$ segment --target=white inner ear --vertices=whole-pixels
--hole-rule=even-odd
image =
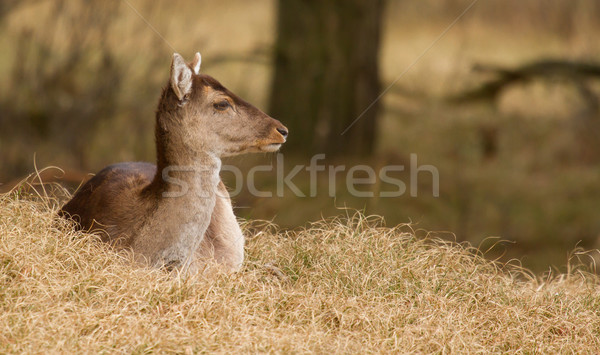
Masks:
[[[185,95],[191,93],[192,83],[192,72],[184,60],[179,54],[175,53],[173,56],[173,60],[171,68],[171,86],[173,90],[177,96],[179,100],[182,100]]]
[[[199,52],[198,51],[195,55],[193,65],[193,69],[195,74],[198,75],[199,73],[200,68],[201,64],[201,56]]]

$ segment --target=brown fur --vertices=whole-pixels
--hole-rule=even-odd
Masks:
[[[180,56],[175,53],[171,70],[171,79],[160,98],[156,115],[156,129],[157,165],[146,163],[119,163],[106,167],[86,183],[59,212],[61,216],[72,217],[80,228],[99,233],[103,241],[122,247],[132,248],[139,260],[157,266],[197,268],[207,257],[234,269],[239,268],[243,259],[244,238],[234,215],[227,191],[218,175],[221,157],[260,151],[275,151],[285,140],[288,131],[280,122],[270,117],[228,90],[212,77],[195,73],[192,69],[199,67],[199,54],[191,65],[186,65]],[[231,106],[224,108],[217,106],[225,101]]]

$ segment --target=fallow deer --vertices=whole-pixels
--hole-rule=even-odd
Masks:
[[[138,162],[119,163],[106,167],[86,183],[59,212],[61,216],[73,218],[80,229],[98,232],[103,240],[119,247],[132,249],[137,260],[159,267],[195,269],[208,258],[214,258],[217,262],[235,270],[240,268],[244,254],[244,237],[234,215],[229,195],[219,176],[221,158],[249,152],[276,152],[286,140],[289,131],[285,126],[228,90],[212,77],[199,73],[201,57],[198,52],[189,66],[180,55],[175,53],[172,60],[169,84],[163,89],[156,114],[155,132],[157,164]]]

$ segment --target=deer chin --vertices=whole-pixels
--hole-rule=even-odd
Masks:
[[[264,152],[275,152],[279,150],[282,145],[282,143],[270,143],[272,144],[268,144],[261,146],[258,147],[259,151]]]
[[[250,153],[258,153],[275,152],[279,150],[283,143],[269,143],[265,144],[259,144],[245,147],[237,150],[224,152],[220,155],[223,157],[228,157],[233,156]]]

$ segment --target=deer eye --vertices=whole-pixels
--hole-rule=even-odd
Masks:
[[[231,107],[230,103],[226,100],[222,100],[214,103],[213,106],[216,110],[223,111]]]

